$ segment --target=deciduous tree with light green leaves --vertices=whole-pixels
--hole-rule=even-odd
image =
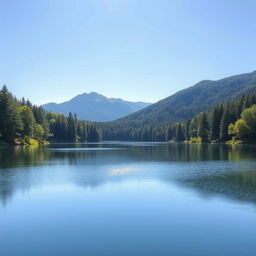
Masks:
[[[37,139],[39,141],[43,141],[44,137],[44,133],[45,133],[42,125],[38,124],[35,124],[34,131],[34,135],[35,139]]]
[[[244,110],[241,115],[241,119],[239,119],[234,123],[236,124],[230,124],[229,127],[229,134],[234,135],[235,135],[235,137],[242,140],[248,138],[256,139],[256,105],[253,105],[253,106]]]
[[[256,136],[256,105],[253,105],[253,106],[244,110],[241,115],[242,120],[244,120],[248,126],[250,130],[250,133],[252,137]]]
[[[228,129],[228,133],[231,135],[235,135],[237,139],[244,139],[249,136],[250,132],[250,129],[244,120],[240,119],[236,121],[235,124],[230,124]]]

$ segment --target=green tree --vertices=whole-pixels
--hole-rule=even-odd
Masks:
[[[39,140],[37,141],[42,141],[44,138],[44,131],[43,126],[39,124],[35,124],[34,131],[34,135],[35,139]]]
[[[252,138],[253,137],[256,136],[256,105],[253,105],[253,106],[244,110],[241,115],[242,121],[243,119],[249,128],[250,130],[250,134]]]
[[[33,106],[33,112],[36,122],[36,123],[41,124],[44,130],[44,139],[47,139],[50,135],[50,126],[49,122],[47,118],[47,115],[45,111],[42,107]]]
[[[88,136],[87,138],[88,142],[96,142],[101,140],[102,139],[102,135],[101,131],[96,125],[92,124],[88,126]]]
[[[72,142],[76,142],[77,140],[77,132],[76,121],[72,114],[70,113],[68,118],[67,127],[67,137],[68,141]]]
[[[171,125],[169,125],[166,131],[166,141],[168,141],[172,140],[175,136],[175,128]]]
[[[199,124],[198,132],[198,136],[201,137],[203,143],[204,142],[208,142],[209,140],[209,125],[207,119],[206,113],[204,112],[203,112],[200,119]]]
[[[183,124],[179,123],[176,128],[176,141],[180,142],[183,141],[184,141],[184,135],[182,125]]]
[[[235,122],[235,125],[231,123],[229,126],[228,131],[230,135],[234,135],[239,139],[243,139],[247,138],[250,134],[250,129],[249,127],[244,120],[240,119]]]
[[[216,106],[213,111],[211,119],[210,130],[210,139],[213,140],[219,140],[220,132],[220,125],[223,112],[223,108],[222,105],[220,106]]]
[[[29,107],[25,105],[20,108],[20,113],[23,124],[22,136],[24,137],[28,137],[29,138],[33,137],[34,133],[35,121],[35,117],[34,119],[33,113],[30,107]]]
[[[191,120],[190,119],[188,120],[187,121],[185,125],[185,139],[188,140],[189,140],[191,136],[190,135],[190,128],[189,130]]]
[[[86,142],[87,140],[88,135],[87,134],[87,126],[85,122],[83,122],[83,128],[82,132],[81,139],[82,142]]]
[[[199,117],[198,115],[194,117],[191,121],[189,127],[189,131],[190,137],[197,137],[198,135],[198,129],[199,121]]]
[[[230,115],[228,108],[226,108],[223,113],[221,120],[220,127],[220,140],[225,141],[230,139],[230,136],[228,132],[228,128],[230,123],[232,123]]]
[[[16,138],[20,137],[23,126],[22,121],[20,115],[19,104],[8,90],[6,86],[3,86],[2,90],[0,92],[0,131],[1,139],[5,140],[6,141],[12,141]]]

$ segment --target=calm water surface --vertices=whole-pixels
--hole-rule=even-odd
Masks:
[[[256,256],[256,147],[243,145],[232,146],[226,145],[195,145],[143,143],[120,143],[115,142],[83,145],[61,144],[36,148],[30,147],[0,147],[0,256],[9,256],[74,255],[103,256],[227,256]]]

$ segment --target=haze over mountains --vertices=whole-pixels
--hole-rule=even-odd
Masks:
[[[243,94],[249,94],[256,90],[256,71],[253,72],[237,75],[215,81],[211,80],[204,80],[186,89],[180,91],[164,99],[141,110],[128,116],[115,121],[113,125],[120,123],[124,125],[131,125],[132,123],[142,125],[167,123],[182,121],[184,121],[203,111],[210,111],[215,105],[227,102],[237,98]]]
[[[150,103],[142,102],[132,102],[114,98],[108,98],[102,95],[95,92],[88,93],[90,94],[85,93],[77,96],[68,101],[59,104],[55,103],[50,103],[42,105],[42,106],[46,111],[50,111],[67,115],[71,112],[77,114],[79,120],[84,120],[102,122],[111,121],[128,115],[150,105]]]

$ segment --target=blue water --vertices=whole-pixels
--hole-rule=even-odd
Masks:
[[[86,144],[82,145],[60,144],[36,148],[30,147],[0,148],[0,255],[7,256],[53,255],[146,256],[164,255],[185,256],[256,256],[256,151],[254,146],[202,145],[194,145],[146,143],[113,143]]]

